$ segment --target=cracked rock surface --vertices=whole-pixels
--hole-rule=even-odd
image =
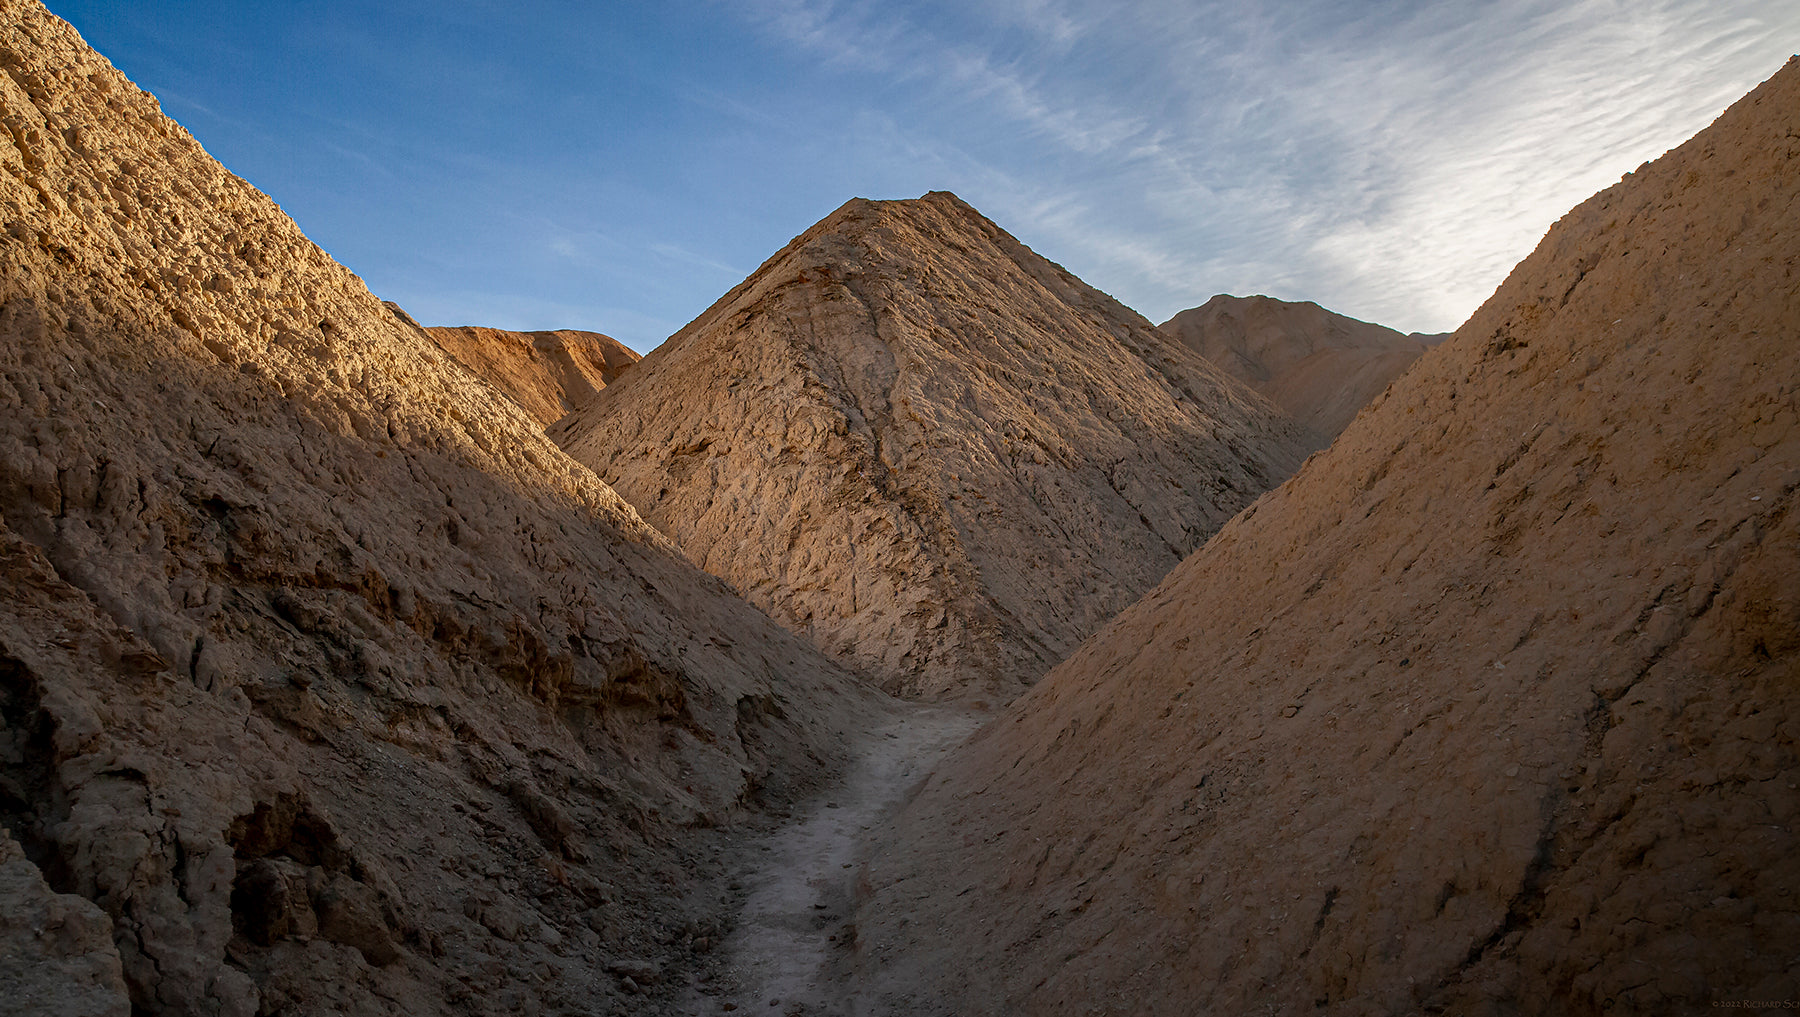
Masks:
[[[866,985],[892,1012],[977,1014],[1408,1013],[1687,1013],[1734,1001],[1800,999],[1800,854],[1793,849],[1800,813],[1800,389],[1800,63],[1791,63],[1699,135],[1567,213],[1484,306],[1287,483],[1244,513],[951,757],[879,840],[855,922]]]
[[[111,1013],[163,1014],[624,1013],[627,990],[606,965],[638,961],[679,972],[708,941],[721,903],[708,887],[720,831],[763,804],[801,795],[840,751],[841,732],[879,708],[873,692],[695,567],[598,479],[546,439],[538,422],[458,366],[302,235],[271,201],[225,170],[70,28],[31,0],[0,0],[0,589],[0,989],[66,986],[34,1012]],[[675,990],[659,984],[629,1004],[640,1013]]]
[[[936,192],[908,202],[852,200],[768,260],[757,272],[550,433],[700,564],[777,620],[891,691],[926,698],[976,689],[1009,692],[1036,679],[1107,619],[1141,595],[1228,518],[1299,465],[1302,430],[1269,403],[1123,306],[1033,252],[950,193]]]

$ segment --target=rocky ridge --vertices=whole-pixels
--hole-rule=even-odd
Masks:
[[[1201,306],[1182,311],[1158,327],[1270,399],[1311,431],[1315,448],[1327,446],[1369,402],[1426,350],[1428,342],[1442,337],[1411,335],[1329,311],[1312,302],[1287,302],[1264,296],[1238,297],[1220,293]]]
[[[1800,803],[1800,362],[1793,354],[1800,323],[1800,60],[1794,61],[1682,146],[1573,209],[1452,339],[1427,354],[1293,479],[1248,510],[949,759],[878,843],[857,917],[857,958],[875,993],[892,1012],[980,1014],[1403,1013],[1666,1013],[1800,996],[1800,856],[1792,850]]]
[[[524,332],[474,326],[426,327],[423,331],[446,353],[506,394],[546,427],[584,405],[641,357],[613,338],[600,333],[568,329]],[[389,304],[411,324],[411,317]]]
[[[6,1003],[42,1013],[205,1014],[627,1012],[673,992],[658,971],[709,946],[720,901],[706,899],[715,828],[799,793],[835,758],[842,733],[880,705],[860,683],[697,569],[605,485],[543,437],[540,424],[448,358],[308,240],[267,198],[223,169],[145,95],[35,0],[0,3],[0,607],[0,984]]]
[[[1142,594],[1231,515],[1298,465],[1303,438],[1297,426],[1262,399],[1124,307],[1033,252],[954,196],[940,192],[911,201],[850,201],[769,259],[757,272],[550,433],[571,455],[590,466],[696,561],[779,621],[890,690],[921,697],[1017,686],[1035,679],[1115,612]]]

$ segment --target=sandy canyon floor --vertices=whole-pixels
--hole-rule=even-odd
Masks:
[[[800,1016],[926,1012],[907,994],[873,992],[855,977],[851,955],[856,936],[851,918],[862,861],[883,824],[921,784],[935,762],[991,717],[989,703],[947,705],[899,703],[890,715],[856,734],[852,758],[820,794],[725,846],[720,860],[727,882],[725,898],[733,909],[722,944],[703,969],[675,976],[688,982],[659,1012],[666,1014],[699,1015],[733,1011]]]

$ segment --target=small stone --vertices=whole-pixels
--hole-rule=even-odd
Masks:
[[[662,973],[659,965],[647,960],[632,958],[619,958],[607,962],[604,967],[609,972],[643,985],[653,985],[661,980]]]

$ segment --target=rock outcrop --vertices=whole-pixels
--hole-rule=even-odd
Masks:
[[[1326,447],[1361,410],[1421,355],[1435,336],[1410,335],[1329,311],[1312,302],[1287,302],[1264,296],[1238,297],[1220,293],[1199,307],[1180,312],[1158,327],[1270,399],[1312,432],[1314,448]]]
[[[875,701],[860,683],[697,569],[600,481],[543,437],[539,423],[452,362],[309,241],[268,199],[224,170],[146,96],[35,1],[0,3],[0,577],[0,986],[9,1004],[49,985],[40,1012],[167,1014],[624,1012],[619,976],[707,946],[712,906],[691,896],[711,866],[706,830],[797,791],[837,753],[838,731]]]
[[[46,883],[41,872],[6,831],[0,830],[0,931],[0,1014],[40,1017],[130,1017],[131,1006],[108,916],[91,901],[73,894],[58,894]]]
[[[1427,354],[1296,477],[1243,514],[950,758],[901,817],[864,877],[871,896],[857,917],[858,956],[900,1006],[907,986],[930,985],[955,1014],[1432,1013],[1674,1013],[1800,997],[1800,852],[1800,406],[1800,61],[1792,62],[1692,140],[1572,210],[1451,340]]]
[[[951,194],[937,192],[909,202],[852,200],[772,257],[757,272],[550,433],[703,566],[781,622],[891,690],[925,696],[1029,682],[1156,581],[1236,511],[1299,464],[1300,429],[1268,403],[1119,304],[1037,255]]]
[[[575,330],[520,332],[476,326],[427,327],[422,330],[447,354],[501,391],[546,426],[586,404],[596,393],[617,379],[620,373],[640,359],[639,355],[613,338],[600,333]],[[389,307],[410,324],[413,319],[390,303]]]

